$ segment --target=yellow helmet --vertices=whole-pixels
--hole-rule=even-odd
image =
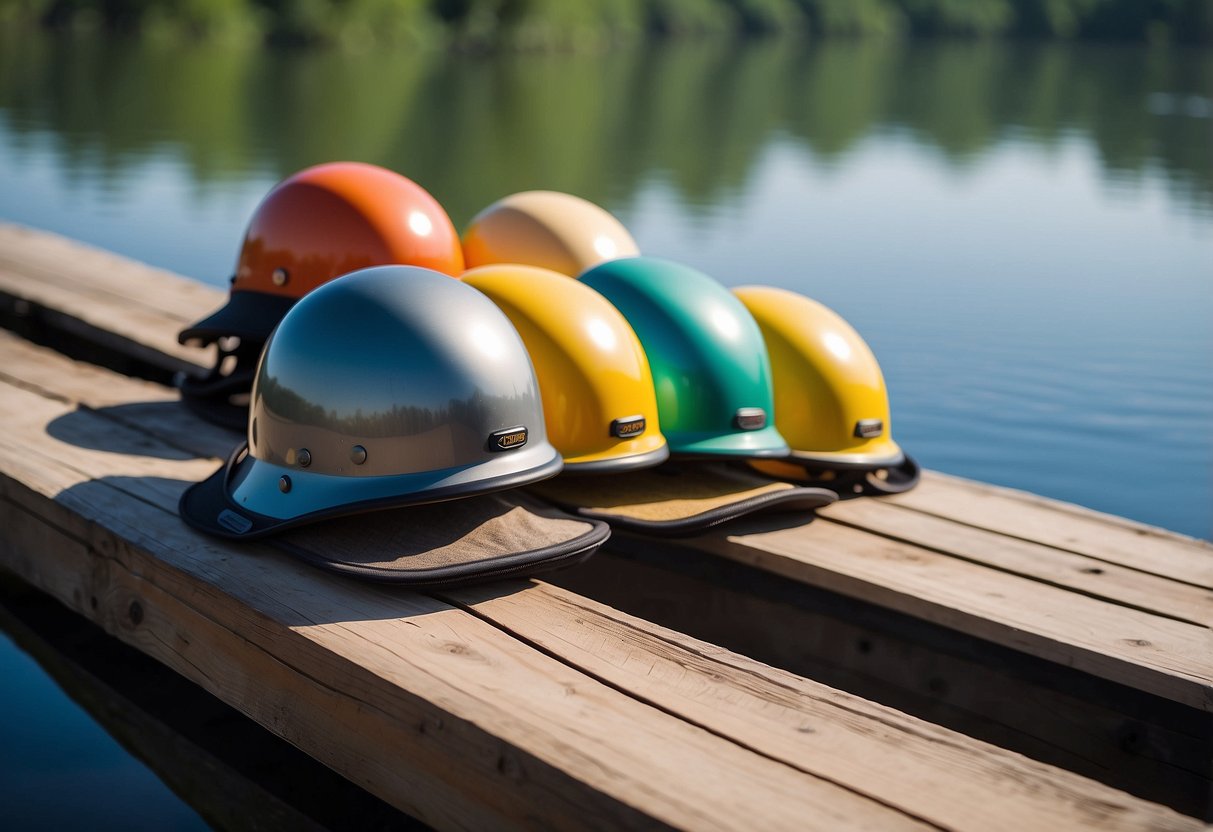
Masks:
[[[834,480],[884,493],[908,490],[918,482],[918,465],[892,440],[888,397],[884,378],[876,358],[864,340],[841,316],[819,303],[795,292],[771,287],[745,286],[733,290],[760,326],[771,361],[774,394],[774,424],[793,450],[787,460],[751,462],[756,469],[781,478],[824,481]]]
[[[564,456],[565,469],[571,473],[614,472],[659,465],[670,453],[658,425],[656,396],[648,360],[634,331],[618,310],[592,288],[548,269],[514,264],[493,264],[469,270],[462,280],[490,297],[518,329],[536,370],[549,440]]]
[[[527,191],[508,196],[487,207],[474,217],[463,237],[464,258],[467,268],[496,263],[517,263],[545,268],[573,277],[598,264],[613,259],[638,255],[639,251],[630,234],[614,216],[591,202],[570,194],[551,191]]]

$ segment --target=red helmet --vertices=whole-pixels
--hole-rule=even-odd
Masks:
[[[247,229],[226,306],[180,332],[180,342],[218,343],[219,356],[208,377],[185,379],[181,385],[183,398],[210,419],[242,429],[245,421],[244,403],[233,399],[248,394],[256,361],[270,333],[296,301],[323,283],[354,270],[379,265],[417,265],[455,276],[464,270],[460,238],[445,211],[428,192],[404,176],[369,163],[337,162],[310,167],[280,182],[259,205]]]

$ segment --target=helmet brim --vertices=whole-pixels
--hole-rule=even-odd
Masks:
[[[877,444],[869,443],[859,451],[821,452],[792,450],[786,460],[809,468],[818,467],[825,469],[861,471],[898,466],[906,459],[906,455],[894,441],[888,440]]]
[[[668,463],[660,468],[609,477],[589,477],[565,476],[531,487],[529,491],[581,517],[606,521],[614,528],[658,537],[684,537],[702,533],[714,527],[752,514],[771,512],[805,513],[836,502],[838,495],[828,489],[798,486],[761,477],[739,468],[724,465]]]
[[[610,529],[604,521],[574,517],[514,492],[479,496],[435,505],[407,507],[333,519],[270,538],[267,544],[321,569],[351,577],[428,589],[532,575],[580,563],[593,554],[609,537]]]
[[[749,431],[739,431],[702,438],[684,438],[665,430],[672,456],[692,456],[754,458],[777,458],[786,456],[789,452],[789,446],[773,424],[759,430]]]
[[[627,455],[584,459],[565,459],[565,471],[571,473],[614,474],[654,467],[663,463],[671,456],[668,446],[663,440],[661,444],[651,450],[641,453]]]
[[[182,330],[178,336],[179,343],[200,342],[205,345],[227,337],[237,337],[243,340],[265,341],[277,325],[298,299],[254,291],[232,291],[227,303],[211,315]]]
[[[234,452],[227,462],[206,479],[187,488],[180,498],[178,505],[179,514],[186,523],[197,530],[215,536],[236,539],[253,539],[270,533],[283,526],[284,521],[246,510],[236,505],[229,497],[229,484],[233,473],[248,445],[241,444]]]
[[[315,507],[311,510],[280,518],[253,511],[233,499],[233,482],[246,473],[257,475],[256,465],[264,465],[247,454],[247,444],[243,443],[237,447],[224,465],[207,479],[188,488],[179,499],[179,513],[188,525],[207,534],[230,539],[255,539],[330,518],[480,495],[528,484],[554,476],[562,470],[563,464],[559,454],[549,447],[551,457],[542,463],[508,473],[429,488],[409,493],[380,493],[365,499]],[[352,483],[361,478],[349,478]]]
[[[327,571],[366,579],[425,588],[445,587],[513,576],[528,576],[582,562],[607,540],[611,531],[605,522],[586,518],[576,518],[514,491],[450,501],[438,505],[404,508],[333,520],[270,539],[269,544]]]

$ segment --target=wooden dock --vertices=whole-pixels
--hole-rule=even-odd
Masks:
[[[0,566],[186,678],[392,806],[437,828],[504,827],[746,829],[1200,829],[1213,813],[1213,545],[1039,497],[932,473],[905,496],[839,502],[810,523],[776,529],[768,519],[671,545],[618,534],[607,550],[580,567],[547,578],[425,594],[356,583],[318,571],[257,544],[229,545],[194,534],[175,515],[181,490],[214,471],[236,440],[182,409],[168,379],[208,365],[207,353],[176,344],[177,330],[223,303],[224,292],[41,231],[0,225],[0,477]]]

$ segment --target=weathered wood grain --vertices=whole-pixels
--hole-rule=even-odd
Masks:
[[[622,614],[557,587],[540,584],[527,593],[482,596],[475,589],[446,594],[497,624],[611,684],[755,750],[864,793],[945,828],[1042,829],[1077,823],[1101,826],[1129,821],[1123,813],[1089,791],[1089,781],[927,723],[647,622]],[[543,593],[544,603],[536,603],[534,595]]]
[[[926,513],[1014,537],[1039,543],[1207,589],[1213,588],[1213,544],[1122,518],[1024,492],[926,471],[923,482],[917,489],[889,498],[891,502]]]
[[[196,372],[210,364],[210,351],[177,344],[176,333],[187,323],[223,304],[224,292],[55,235],[0,223],[0,308],[18,317],[33,316],[48,325],[169,371]]]
[[[804,677],[868,698],[925,720],[1211,821],[1213,817],[1213,718],[1208,714],[871,604],[801,584],[722,558],[706,558],[698,551],[618,536],[607,550],[578,569],[551,575],[551,581],[602,603]]]
[[[33,294],[51,285],[79,301],[91,301],[99,313],[137,310],[162,321],[170,321],[179,328],[223,304],[227,295],[225,291],[56,234],[7,223],[0,223],[0,272],[5,280]],[[159,335],[171,328],[161,325]]]
[[[792,578],[906,613],[1204,710],[1213,712],[1213,630],[1111,603],[996,570],[857,529],[826,522],[813,524],[812,534],[799,528],[731,535],[727,531],[697,538],[693,546]]]
[[[820,512],[828,520],[958,558],[1109,602],[1208,628],[1213,626],[1213,590],[1107,561],[957,522],[935,514],[917,511],[887,500],[848,500]]]

